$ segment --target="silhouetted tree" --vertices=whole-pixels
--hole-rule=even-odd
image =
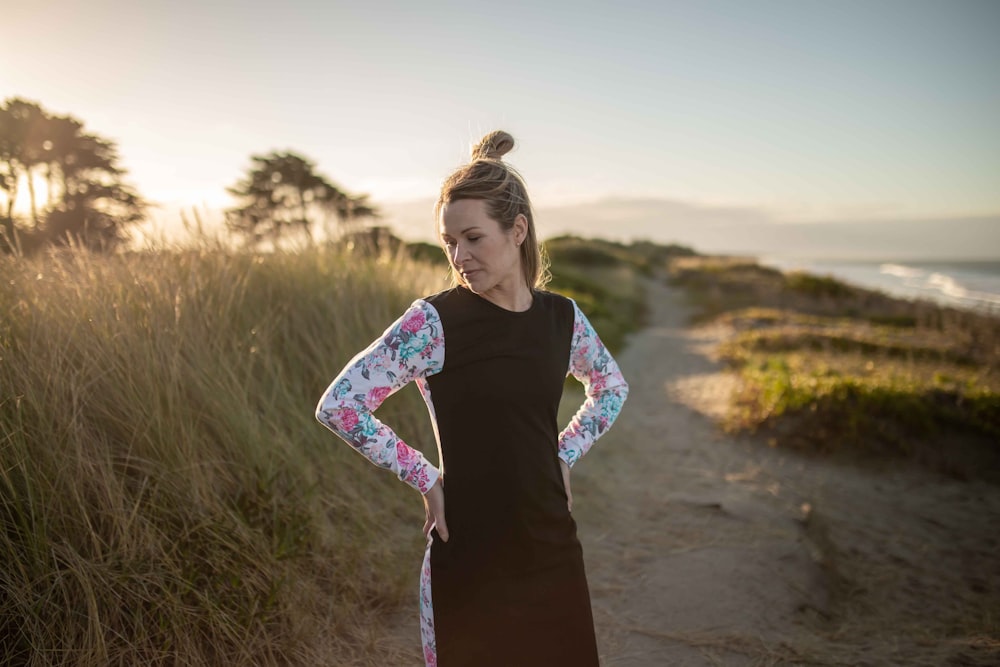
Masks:
[[[25,235],[36,245],[73,242],[94,249],[109,249],[125,239],[125,226],[143,219],[147,204],[131,187],[123,183],[124,170],[119,167],[120,159],[114,142],[85,132],[81,121],[71,117],[51,115],[34,102],[13,97],[0,106],[0,186],[6,199],[6,208],[0,242],[11,248],[18,233]],[[30,226],[19,224],[14,209],[22,180],[27,184],[30,198]],[[44,177],[48,187],[48,198],[44,209],[39,211],[35,189],[36,177]]]
[[[379,217],[379,212],[369,203],[366,195],[354,196],[348,195],[315,170],[315,164],[294,152],[274,152],[264,155],[251,156],[252,166],[245,176],[227,191],[237,200],[237,206],[226,211],[227,226],[233,231],[246,237],[251,244],[266,241],[278,244],[290,231],[312,241],[316,225],[321,225],[329,237],[334,235],[330,222],[335,219],[341,224],[361,219]]]

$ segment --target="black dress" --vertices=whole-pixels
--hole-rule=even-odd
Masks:
[[[317,410],[321,420],[376,463],[394,469],[401,478],[425,492],[437,479],[437,470],[399,440],[380,448],[372,441],[392,432],[366,413],[356,420],[344,411],[359,412],[378,385],[379,372],[391,367],[392,389],[416,379],[433,418],[440,451],[449,542],[432,530],[422,583],[422,600],[433,617],[423,619],[426,663],[442,667],[539,666],[596,667],[598,658],[584,564],[559,465],[560,456],[572,465],[614,420],[628,391],[617,366],[572,300],[552,293],[535,290],[531,307],[523,312],[508,311],[460,286],[419,301],[335,379]],[[556,417],[567,371],[584,381],[589,398],[569,427],[561,433]],[[396,452],[396,461],[386,454],[390,448]],[[374,390],[362,379],[366,372]]]
[[[445,361],[443,371],[427,379],[435,410],[445,478],[446,518],[450,534],[447,544],[433,531],[430,559],[438,665],[597,665],[597,653],[582,552],[568,507],[557,455],[557,412],[568,367],[574,320],[574,306],[568,299],[549,293],[536,292],[529,311],[510,312],[461,287],[426,299],[440,314],[445,336]]]

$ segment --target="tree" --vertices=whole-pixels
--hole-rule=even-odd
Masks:
[[[253,244],[267,241],[276,244],[289,237],[289,231],[311,241],[317,224],[322,226],[328,236],[334,235],[330,223],[335,219],[342,225],[346,222],[379,216],[377,209],[369,203],[366,195],[354,196],[348,195],[316,171],[314,163],[296,153],[271,151],[268,155],[251,155],[252,166],[241,180],[226,191],[237,200],[237,206],[226,211],[227,226],[233,231],[244,236]]]
[[[144,218],[147,204],[139,194],[123,182],[124,171],[119,165],[120,160],[115,142],[85,132],[82,122],[70,116],[51,115],[35,102],[12,97],[0,107],[0,186],[6,199],[6,212],[0,232],[0,249],[13,247],[19,237],[28,238],[33,245],[76,243],[92,249],[110,249],[126,239],[125,227]],[[22,181],[27,185],[30,199],[30,225],[20,221],[14,211]],[[36,194],[36,181],[43,177],[48,187],[48,197],[43,209],[39,210]]]

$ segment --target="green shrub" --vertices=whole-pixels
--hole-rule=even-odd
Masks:
[[[821,297],[844,298],[853,294],[854,288],[830,276],[818,276],[804,272],[794,271],[785,275],[786,286],[790,289],[810,296]]]

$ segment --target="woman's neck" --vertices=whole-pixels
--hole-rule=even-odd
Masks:
[[[521,280],[517,280],[513,284],[507,285],[499,282],[495,287],[478,294],[498,306],[507,310],[515,312],[522,312],[530,309],[533,302],[532,290]]]

